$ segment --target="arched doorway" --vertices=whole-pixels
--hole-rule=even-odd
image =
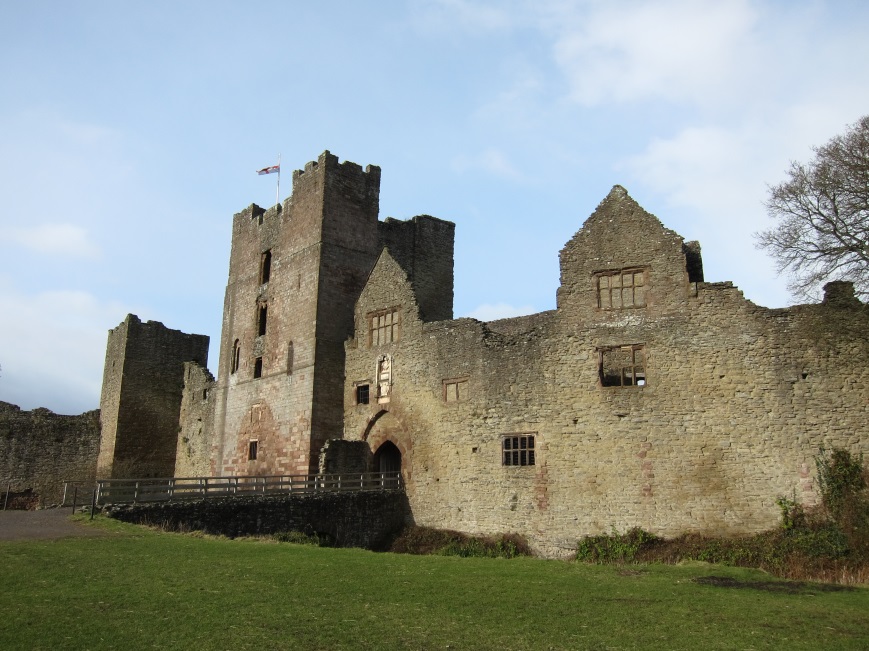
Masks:
[[[401,453],[395,444],[390,441],[385,441],[376,451],[373,458],[373,468],[375,472],[386,473],[401,472]]]

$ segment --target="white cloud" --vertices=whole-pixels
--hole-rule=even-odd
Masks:
[[[85,229],[71,224],[44,224],[28,228],[12,228],[0,233],[0,242],[6,241],[20,245],[30,250],[45,254],[57,254],[89,258],[96,257],[99,253],[98,247],[91,242]]]
[[[497,303],[495,304],[481,304],[469,313],[467,316],[485,322],[506,318],[531,314],[537,311],[532,305],[516,306],[504,303]]]
[[[0,356],[0,399],[28,409],[43,406],[59,413],[78,413],[98,407],[107,334],[107,330],[117,325],[131,309],[117,303],[103,303],[85,291],[44,291],[33,294],[16,290],[9,279],[0,277],[0,341],[4,342]]]
[[[746,0],[718,1],[674,0],[651,2],[627,2],[584,5],[568,4],[569,11],[563,11],[553,52],[568,79],[572,98],[583,105],[594,105],[611,100],[628,101],[660,97],[704,103],[719,96],[741,74],[745,73],[744,63],[750,60],[753,49],[750,36],[758,15]]]

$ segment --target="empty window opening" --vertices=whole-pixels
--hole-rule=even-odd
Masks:
[[[266,334],[267,321],[268,311],[268,305],[264,303],[259,305],[258,310],[258,337]]]
[[[502,465],[507,466],[526,466],[535,465],[535,443],[533,435],[507,435],[502,440]]]
[[[372,313],[368,315],[369,323],[369,345],[375,346],[392,343],[399,340],[400,317],[398,308],[390,308],[390,309]]]
[[[607,348],[599,350],[599,372],[601,385],[607,387],[644,386],[646,382],[646,366],[644,345],[634,344]]]
[[[262,357],[256,357],[254,363],[254,372],[253,377],[258,378],[262,377],[263,365],[263,361]]]
[[[632,268],[614,271],[600,272],[595,274],[598,308],[605,310],[614,310],[628,308],[645,307],[646,301],[647,271],[641,268]]]
[[[258,441],[256,440],[249,441],[248,454],[248,460],[252,461],[257,459],[258,451]]]
[[[233,345],[231,360],[231,374],[235,374],[239,367],[240,357],[240,341],[236,339]]]
[[[469,396],[469,386],[467,378],[443,380],[443,398],[445,402],[455,402],[466,401]]]
[[[269,283],[271,267],[271,251],[267,250],[261,254],[260,269],[260,283],[262,284]]]
[[[356,386],[356,404],[360,405],[364,405],[369,404],[370,396],[370,385],[366,383],[367,384],[360,384]]]
[[[294,345],[292,341],[288,342],[287,361],[287,374],[290,375],[293,373],[294,357]]]

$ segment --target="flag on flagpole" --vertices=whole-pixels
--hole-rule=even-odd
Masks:
[[[272,166],[266,167],[257,171],[257,175],[265,175],[275,173],[280,173],[280,164]]]

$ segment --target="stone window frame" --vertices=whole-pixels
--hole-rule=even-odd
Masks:
[[[363,381],[355,382],[353,386],[354,388],[354,397],[355,405],[367,405],[371,403],[371,384],[370,380],[365,380]]]
[[[601,347],[598,348],[598,373],[600,386],[604,388],[641,388],[648,385],[647,374],[648,358],[646,345],[642,343],[635,343]],[[608,353],[630,353],[629,360],[614,360],[607,363],[606,358]],[[614,371],[607,374],[607,370]]]
[[[257,330],[258,336],[264,336],[267,330],[268,314],[268,303],[265,301],[259,301],[257,304]]]
[[[465,402],[469,400],[469,376],[459,376],[461,377],[442,379],[442,402],[449,404],[460,402]],[[451,391],[451,387],[455,387],[455,392]]]
[[[537,436],[537,432],[525,432],[517,433],[505,434],[501,436],[501,465],[504,467],[527,467],[536,465],[536,454],[535,439]]]
[[[250,439],[248,447],[248,461],[256,461],[258,457],[258,439]]]
[[[260,272],[259,276],[261,285],[268,283],[270,279],[272,258],[271,248],[262,252],[260,258]]]
[[[401,323],[402,322],[400,305],[371,312],[366,315],[368,327],[368,343],[369,347],[386,345],[398,342],[400,339]]]
[[[235,374],[239,370],[240,362],[240,341],[237,337],[234,341],[231,355],[230,360],[230,374]]]
[[[258,379],[262,377],[263,373],[263,357],[259,356],[254,359],[254,363],[253,376],[254,379]]]
[[[648,306],[647,297],[649,285],[649,266],[630,266],[624,268],[598,271],[593,273],[593,281],[597,309],[603,311],[615,311],[627,309],[643,309]],[[630,290],[631,305],[625,305],[624,299],[626,290]],[[619,290],[619,305],[614,305],[613,290]],[[611,279],[619,277],[619,283],[616,287]],[[630,284],[625,285],[626,276],[630,276]],[[642,283],[637,285],[638,275]]]

